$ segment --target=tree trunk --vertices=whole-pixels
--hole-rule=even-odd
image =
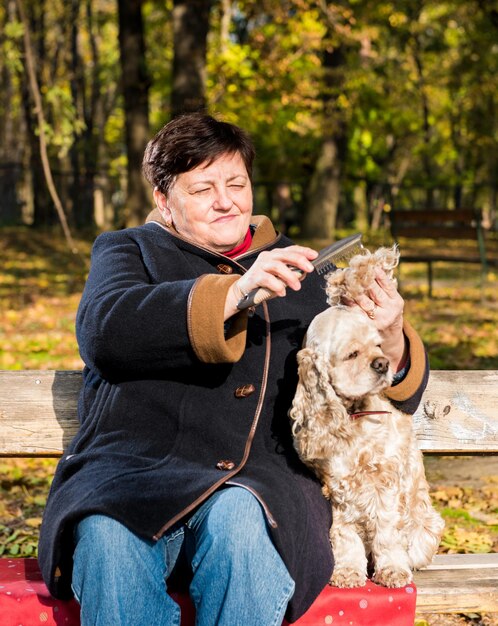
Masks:
[[[45,121],[40,90],[36,74],[35,59],[32,47],[28,20],[25,13],[22,0],[17,0],[17,5],[20,17],[24,27],[24,44],[25,66],[29,84],[30,90],[35,106],[39,139],[39,151],[46,183],[51,198],[53,202],[69,248],[73,254],[79,254],[72,237],[67,221],[66,215],[55,186],[49,161],[45,133]]]
[[[417,75],[421,101],[424,149],[421,155],[422,166],[425,174],[428,187],[426,189],[425,209],[434,209],[434,190],[431,185],[431,181],[434,176],[434,166],[431,156],[432,151],[431,147],[433,130],[432,130],[429,98],[427,92],[420,42],[416,35],[412,39],[412,52],[415,65],[417,69]]]
[[[364,233],[368,231],[369,223],[368,215],[367,186],[365,181],[361,180],[356,183],[353,192],[353,199],[355,214],[355,229]],[[375,220],[375,212],[373,217]]]
[[[206,72],[207,37],[209,30],[209,17],[212,0],[175,0],[173,12],[174,46],[173,73],[171,103],[172,117],[185,113],[203,110],[206,106],[205,88]]]
[[[220,48],[222,52],[225,52],[228,46],[230,34],[230,27],[232,19],[232,0],[221,0],[221,12],[220,35]]]
[[[123,224],[127,226],[134,226],[142,223],[151,205],[151,197],[142,175],[141,168],[144,150],[149,137],[148,102],[149,81],[146,69],[145,50],[141,0],[118,0],[119,20],[119,38],[122,75],[122,86],[124,101],[126,142],[127,152],[127,193]]]
[[[85,87],[81,61],[78,48],[79,26],[79,13],[80,5],[79,0],[70,0],[69,4],[70,28],[70,47],[71,51],[70,58],[70,83],[73,105],[80,115],[83,108],[81,101],[84,97]],[[82,206],[81,200],[82,194],[80,159],[81,141],[79,134],[73,131],[73,141],[69,152],[72,174],[72,179],[70,187],[70,196],[71,200],[70,204],[73,221],[78,227],[82,226],[81,220]]]
[[[22,165],[26,150],[25,141],[19,137],[24,137],[25,127],[22,118],[22,112],[15,102],[15,78],[9,64],[5,62],[1,64],[0,75],[0,136],[2,140],[0,144],[0,197],[2,201],[0,205],[0,224],[11,224],[22,223],[22,207],[19,195],[19,189],[22,184]],[[1,27],[2,32],[5,32],[7,24],[17,21],[15,0],[7,0],[5,4],[5,10]]]
[[[303,226],[303,235],[308,238],[329,239],[334,236],[340,193],[341,159],[340,155],[342,151],[336,137],[330,136],[324,138],[321,149],[310,184],[306,216]]]
[[[293,224],[295,217],[293,209],[294,209],[294,202],[293,202],[291,185],[286,182],[279,182],[273,190],[273,205],[276,210],[276,215],[274,219],[278,230],[284,234],[289,234],[289,230]]]
[[[53,205],[45,181],[40,153],[39,140],[37,136],[37,124],[34,101],[30,90],[28,73],[24,71],[21,77],[22,105],[26,129],[28,152],[28,165],[29,169],[28,180],[29,189],[28,196],[29,211],[24,214],[35,227],[46,226],[55,224],[57,220]],[[45,59],[45,29],[44,22],[45,4],[44,0],[40,0],[34,7],[30,2],[26,7],[29,12],[26,16],[29,29],[34,36],[33,45],[37,59],[36,80],[40,82],[40,74],[39,69]]]
[[[344,161],[346,149],[346,124],[342,113],[337,105],[337,98],[343,82],[344,52],[342,45],[333,46],[326,46],[323,56],[323,62],[324,81],[322,94],[323,108],[323,145],[312,176],[308,197],[307,210],[303,224],[303,236],[309,238],[328,239],[333,238],[335,227],[340,194],[342,167]]]

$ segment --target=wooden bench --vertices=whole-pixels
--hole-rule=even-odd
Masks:
[[[58,457],[77,431],[77,399],[81,383],[81,373],[72,371],[0,371],[0,457]],[[420,447],[425,454],[454,455],[498,455],[498,371],[433,371],[421,404],[413,419]],[[415,580],[417,588],[417,613],[498,612],[498,553],[477,555],[469,554],[438,555],[430,567],[416,573]]]
[[[439,262],[480,265],[482,286],[486,278],[489,263],[486,249],[485,232],[482,226],[481,214],[478,210],[462,209],[455,210],[393,210],[389,213],[391,233],[394,240],[400,247],[400,263],[426,263],[429,291],[429,297],[433,296],[433,263]]]

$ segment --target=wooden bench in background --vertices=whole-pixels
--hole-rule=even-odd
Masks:
[[[485,231],[482,226],[481,212],[467,209],[445,210],[400,210],[389,211],[390,226],[393,239],[400,247],[400,263],[426,263],[430,298],[433,294],[433,263],[439,262],[480,265],[481,285],[485,282],[489,263],[496,263],[487,255]]]
[[[72,371],[0,371],[0,457],[58,457],[77,431],[77,399],[81,384],[81,373]],[[426,454],[449,455],[498,455],[498,371],[433,371],[421,404],[413,420],[421,450]],[[498,553],[477,555],[466,554],[438,555],[430,567],[416,573],[415,580],[417,588],[417,613],[498,612]]]

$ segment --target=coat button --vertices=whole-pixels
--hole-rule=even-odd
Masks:
[[[251,384],[247,384],[237,388],[234,393],[236,398],[245,398],[251,395],[255,390],[255,386]]]
[[[216,463],[216,468],[220,470],[228,471],[234,469],[235,465],[235,462],[231,460],[221,460]]]
[[[234,271],[232,267],[226,264],[219,264],[218,263],[217,268],[220,273],[226,274],[230,274]]]

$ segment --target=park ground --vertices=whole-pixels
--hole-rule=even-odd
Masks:
[[[78,369],[82,367],[74,335],[75,314],[87,272],[91,238],[78,239],[79,256],[68,252],[64,240],[52,232],[40,232],[27,229],[2,229],[1,237],[3,262],[0,277],[0,369]],[[427,346],[432,369],[498,369],[498,303],[497,276],[490,272],[486,285],[480,285],[478,268],[440,265],[435,270],[434,298],[428,299],[424,266],[402,266],[400,273],[400,286],[406,302],[406,315],[419,332]],[[491,457],[427,458],[426,465],[433,501],[445,518],[446,528],[440,548],[440,552],[498,552],[498,461]],[[36,556],[39,525],[56,462],[52,459],[0,459],[0,554],[12,556]],[[450,626],[467,625],[498,626],[498,615],[426,615],[417,617],[416,626]],[[388,242],[378,237],[366,241],[369,247]]]

